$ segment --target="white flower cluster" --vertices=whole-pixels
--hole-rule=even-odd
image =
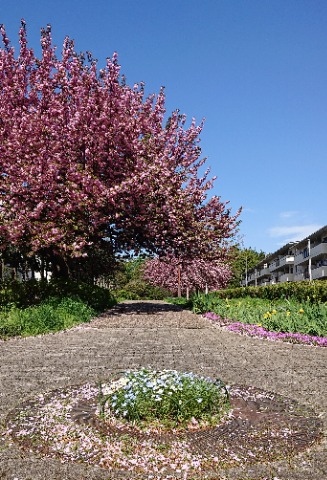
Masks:
[[[101,390],[103,395],[109,395],[122,388],[128,383],[128,379],[124,376],[114,381],[109,384],[102,384],[101,386]]]
[[[198,405],[202,404],[203,399],[201,394],[205,388],[214,388],[220,391],[222,386],[211,379],[199,376],[191,372],[187,373],[182,373],[175,370],[162,370],[160,371],[145,368],[135,371],[127,370],[120,379],[102,387],[102,394],[107,396],[107,402],[108,413],[125,417],[134,409],[138,401],[146,399],[149,402],[154,402],[158,405],[170,398],[174,398],[180,407],[190,399],[184,398],[185,392],[192,390],[192,398]]]

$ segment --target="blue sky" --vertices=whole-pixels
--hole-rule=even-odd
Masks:
[[[103,68],[106,58],[116,51],[129,85],[145,80],[147,93],[157,93],[162,85],[166,88],[168,113],[177,108],[190,119],[194,116],[198,123],[205,117],[205,125],[201,137],[202,152],[217,179],[212,193],[229,202],[233,212],[242,205],[240,233],[244,246],[271,253],[289,241],[299,240],[327,223],[326,207],[327,193],[327,0],[138,0],[106,0],[8,1],[0,0],[0,23],[4,23],[9,37],[15,45],[21,18],[26,20],[30,45],[38,52],[41,27],[51,24],[54,42],[60,49],[66,34],[74,39],[77,52],[90,50]]]

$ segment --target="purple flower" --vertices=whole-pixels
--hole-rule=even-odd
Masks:
[[[233,322],[229,319],[229,325],[225,325],[227,329],[233,332],[257,337],[266,338],[272,340],[280,340],[291,343],[296,343],[316,346],[327,347],[327,338],[298,333],[286,332],[276,332],[270,331],[263,327],[253,324],[246,324],[239,322]],[[203,316],[218,324],[222,324],[222,318],[218,315],[212,312],[208,312]],[[228,319],[224,319],[224,323],[228,323]]]

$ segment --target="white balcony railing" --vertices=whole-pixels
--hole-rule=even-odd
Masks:
[[[290,265],[294,264],[294,255],[286,255],[280,259],[280,267],[284,266],[285,265]]]

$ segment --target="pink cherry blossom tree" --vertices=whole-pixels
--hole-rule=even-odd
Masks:
[[[26,26],[23,20],[19,35],[20,48],[17,55],[6,34],[5,26],[0,27],[3,45],[0,51],[0,233],[2,249],[11,244],[29,256],[40,255],[53,266],[54,273],[68,276],[72,262],[81,261],[95,249],[113,257],[120,252],[143,250],[160,256],[169,254],[179,258],[214,258],[223,256],[237,228],[239,211],[232,215],[227,203],[215,196],[207,197],[215,179],[208,179],[208,169],[202,177],[199,172],[205,161],[200,156],[199,138],[203,125],[196,125],[194,120],[186,128],[186,117],[175,111],[165,120],[165,97],[163,89],[156,95],[145,96],[143,83],[128,87],[121,73],[116,53],[108,59],[104,68],[100,69],[89,53],[85,56],[77,54],[72,40],[65,38],[60,57],[53,46],[50,26],[41,31],[42,54],[38,59],[27,43]]]
[[[232,275],[231,270],[227,264],[219,260],[191,259],[181,261],[178,257],[167,256],[166,257],[150,259],[145,262],[143,269],[144,279],[154,285],[167,289],[174,295],[183,293],[185,295],[197,291],[209,291],[218,290],[226,287]]]

